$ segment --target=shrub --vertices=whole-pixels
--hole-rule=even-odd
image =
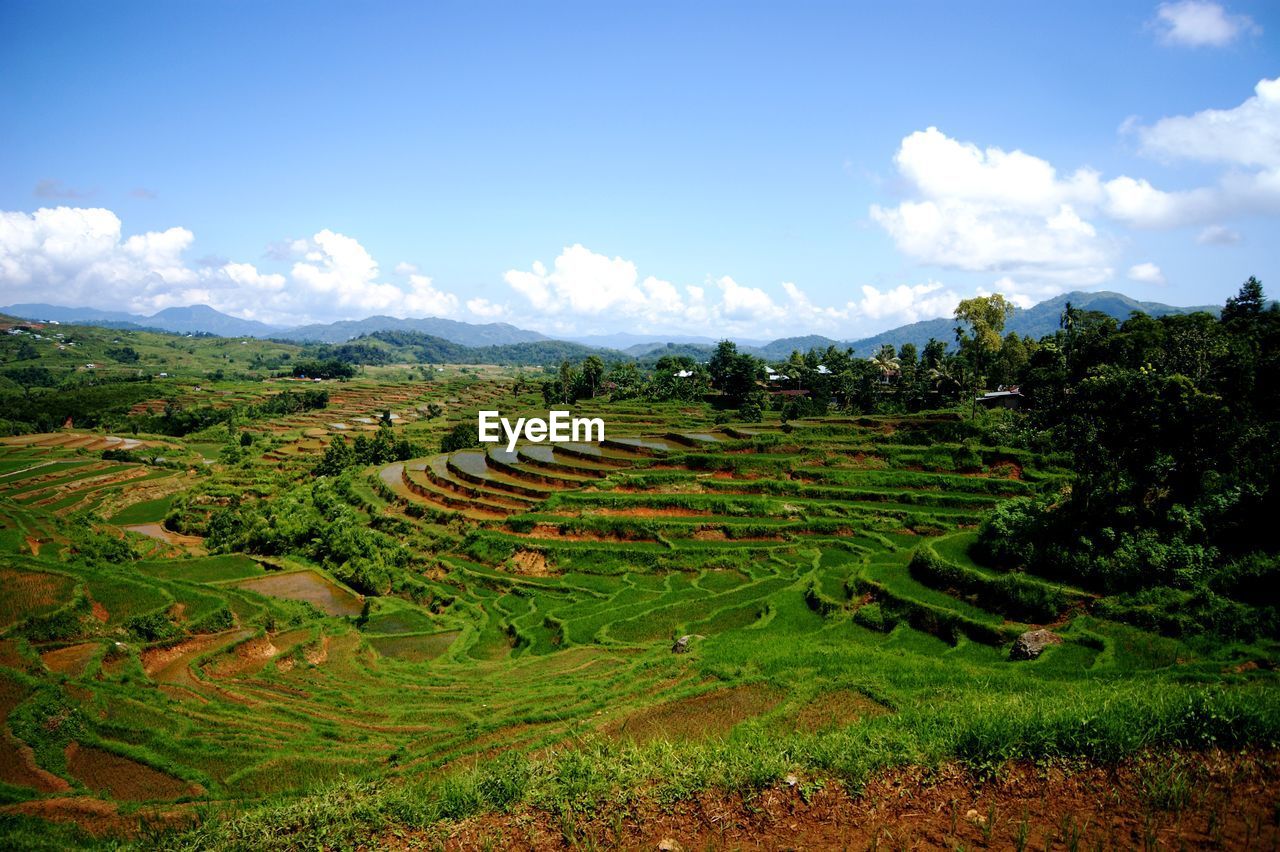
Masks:
[[[896,619],[886,613],[879,603],[873,602],[859,607],[854,614],[854,621],[858,624],[869,629],[881,632],[889,632],[896,624]]]

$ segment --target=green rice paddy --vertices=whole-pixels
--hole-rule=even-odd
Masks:
[[[216,433],[168,443],[186,467],[111,461],[58,440],[0,444],[0,679],[12,693],[3,722],[60,790],[28,767],[5,774],[0,802],[87,795],[154,803],[212,802],[233,812],[321,791],[342,779],[385,780],[469,812],[520,799],[574,808],[619,795],[679,796],[708,785],[761,786],[794,772],[856,781],[883,766],[959,759],[981,772],[1020,756],[1110,759],[1153,746],[1275,742],[1280,733],[1270,644],[1226,645],[1166,638],[1092,616],[1090,594],[1033,576],[1003,574],[976,562],[970,549],[983,515],[1004,498],[1053,494],[1069,480],[1062,458],[945,436],[961,416],[950,412],[717,427],[706,405],[584,402],[575,414],[604,417],[610,437],[603,445],[536,445],[438,454],[344,474],[337,492],[362,523],[401,543],[411,555],[403,584],[386,595],[361,595],[304,552],[206,553],[199,540],[218,511],[237,501],[267,501],[308,482],[328,437],[388,406],[399,415],[396,428],[426,448],[481,407],[536,413],[541,400],[514,394],[509,378],[334,385],[331,407],[253,426],[258,439],[241,462],[208,464],[227,441]],[[1022,631],[1047,624],[1064,639],[1034,661],[1010,662],[1008,644]],[[96,762],[138,782],[119,795],[95,790],[82,764]],[[120,527],[157,522],[197,540],[127,537]],[[524,780],[506,799],[476,784],[513,776]],[[446,418],[427,421],[418,407],[447,398]],[[521,754],[520,772],[489,768]],[[690,636],[686,654],[671,651],[681,636]],[[5,766],[21,764],[11,744]]]

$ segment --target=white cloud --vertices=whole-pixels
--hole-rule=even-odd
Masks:
[[[1202,245],[1235,245],[1240,243],[1242,239],[1241,235],[1236,231],[1223,225],[1210,225],[1201,230],[1196,238],[1196,242]]]
[[[555,333],[582,333],[618,328],[645,333],[677,332],[764,337],[788,334],[823,333],[844,339],[891,323],[903,323],[950,314],[960,297],[939,283],[902,285],[884,290],[868,285],[861,287],[862,298],[834,305],[816,304],[795,282],[781,282],[779,292],[740,283],[729,275],[709,279],[702,285],[679,285],[653,275],[642,278],[636,264],[625,259],[596,254],[578,243],[563,250],[550,269],[541,262],[534,262],[529,270],[509,270],[503,278],[525,305],[509,309],[506,315]],[[482,300],[467,305],[475,314],[483,314],[490,306]]]
[[[1025,287],[1058,292],[1073,287],[1095,286],[1109,280],[1123,236],[1116,227],[1169,228],[1212,224],[1222,231],[1207,231],[1200,241],[1226,242],[1233,239],[1221,222],[1242,217],[1280,215],[1280,80],[1260,80],[1253,96],[1234,108],[1164,118],[1147,127],[1135,119],[1126,119],[1120,132],[1138,135],[1143,153],[1169,161],[1190,160],[1225,164],[1227,168],[1213,184],[1173,190],[1157,187],[1144,177],[1121,175],[1106,179],[1088,166],[1062,173],[1046,160],[1022,151],[980,146],[950,138],[934,127],[905,136],[895,156],[895,165],[909,188],[908,198],[893,206],[871,205],[868,215],[890,235],[900,252],[919,262],[947,269],[992,273]]]
[[[1205,46],[1220,47],[1228,45],[1244,32],[1260,34],[1262,30],[1247,15],[1229,14],[1220,4],[1203,0],[1179,0],[1179,2],[1163,3],[1157,8],[1154,24],[1161,42],[1170,45],[1197,47]]]
[[[915,285],[900,285],[883,291],[867,284],[860,288],[864,298],[850,306],[852,310],[872,320],[891,320],[908,323],[950,315],[960,300],[960,296],[936,281]]]
[[[925,197],[938,200],[961,199],[1006,210],[1039,214],[1054,214],[1065,204],[1094,203],[1101,197],[1098,173],[1088,169],[1080,169],[1064,179],[1059,178],[1053,166],[1046,161],[1018,150],[1009,152],[993,147],[982,149],[973,144],[951,139],[933,126],[924,131],[916,131],[903,139],[895,158],[898,169]]]
[[[1255,94],[1232,109],[1207,109],[1188,116],[1175,116],[1161,119],[1149,127],[1136,128],[1144,153],[1172,160],[1185,159],[1225,163],[1236,166],[1272,168],[1280,167],[1280,78],[1260,80],[1255,87]]]
[[[639,285],[635,264],[618,257],[611,258],[592,252],[578,243],[564,249],[554,262],[554,269],[549,270],[539,261],[534,263],[531,271],[509,270],[504,277],[505,282],[530,301],[535,310],[547,313],[569,313],[596,317],[606,312],[629,316],[648,306],[648,296]]]
[[[466,304],[469,311],[477,317],[488,320],[492,320],[503,317],[507,314],[507,308],[503,305],[494,303],[489,300],[479,297],[468,300]]]
[[[1050,162],[1021,151],[979,146],[952,139],[934,127],[904,137],[894,162],[920,198],[903,202],[894,207],[872,205],[869,216],[889,233],[900,251],[923,263],[968,271],[1008,273],[1026,277],[1055,280],[1074,286],[1096,284],[1110,277],[1111,244],[1079,211],[1093,207],[1106,196],[1097,172],[1083,168],[1061,177]]]
[[[1064,204],[1052,214],[1019,214],[961,198],[904,203],[890,209],[872,205],[870,216],[892,236],[899,250],[924,263],[965,271],[1010,272],[1056,279],[1073,284],[1099,283],[1111,275],[1109,241],[1099,236],[1093,225],[1080,217],[1072,206]]]
[[[292,323],[385,313],[403,316],[458,315],[459,298],[435,287],[430,277],[409,271],[404,287],[379,281],[379,265],[356,239],[324,229],[309,239],[274,244],[272,255],[297,258],[288,275],[264,271],[249,263],[220,261],[188,262],[184,256],[194,243],[194,233],[182,227],[125,236],[120,219],[110,209],[58,207],[26,212],[0,212],[0,299],[6,302],[39,301],[147,313],[176,305],[207,304],[225,312],[271,322]]]
[[[1159,266],[1150,262],[1144,262],[1133,266],[1128,270],[1127,277],[1131,280],[1145,284],[1164,285],[1166,280]]]

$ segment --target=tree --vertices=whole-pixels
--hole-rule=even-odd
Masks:
[[[581,373],[582,381],[589,396],[594,399],[599,391],[604,371],[604,364],[601,358],[595,355],[591,355],[584,360]]]
[[[31,389],[37,387],[51,387],[54,383],[53,373],[45,367],[27,366],[6,370],[4,375],[23,388],[24,395],[29,397]]]
[[[756,388],[756,382],[763,373],[763,362],[751,355],[738,352],[736,345],[732,341],[724,340],[719,343],[709,363],[708,367],[714,386],[723,393],[729,406],[738,408]]]
[[[922,367],[926,370],[931,370],[937,368],[942,362],[946,354],[946,344],[934,338],[931,338],[926,344],[922,353],[921,360]]]
[[[985,374],[992,357],[1000,350],[1002,343],[1001,334],[1008,316],[1013,312],[1014,306],[999,293],[984,297],[977,297],[961,301],[955,310],[954,317],[957,322],[955,332],[962,356],[967,357],[971,371],[969,378],[971,389],[975,397],[974,410],[976,415],[976,396],[983,386]]]
[[[884,344],[871,360],[873,364],[881,374],[882,381],[887,383],[899,374],[900,361],[892,344]]]
[[[1221,320],[1225,323],[1253,318],[1262,312],[1265,306],[1265,298],[1261,282],[1255,277],[1251,276],[1242,286],[1236,296],[1228,299],[1221,313]]]
[[[441,452],[450,452],[475,446],[479,444],[479,438],[477,426],[473,421],[456,425],[441,441]]]

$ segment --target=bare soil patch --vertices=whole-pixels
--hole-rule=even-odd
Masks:
[[[61,823],[74,823],[93,836],[135,837],[148,831],[163,828],[175,828],[194,824],[196,820],[194,809],[189,806],[174,806],[122,814],[115,803],[88,797],[62,797],[34,800],[0,807],[0,813],[30,816]]]
[[[607,516],[640,518],[693,517],[710,515],[711,511],[676,507],[636,507],[632,508],[601,508],[591,510],[589,514]]]
[[[50,651],[41,654],[42,661],[50,671],[75,677],[80,676],[101,646],[95,642],[88,642]]]
[[[1116,768],[1080,768],[1074,771],[1025,765],[1010,765],[995,782],[978,783],[960,767],[898,769],[876,776],[860,794],[851,794],[836,783],[808,786],[813,779],[801,778],[749,797],[712,790],[670,806],[646,803],[630,808],[612,804],[587,816],[575,814],[568,821],[546,812],[527,809],[510,814],[490,814],[420,833],[382,839],[389,848],[409,848],[428,839],[448,850],[482,849],[541,850],[574,848],[673,849],[909,849],[913,850],[996,849],[1176,849],[1185,848],[1272,849],[1280,840],[1274,805],[1280,795],[1280,755],[1273,751],[1195,755],[1189,757],[1197,784],[1185,806],[1173,810],[1155,806],[1150,792],[1149,765],[1135,760]]]
[[[114,799],[124,801],[172,800],[184,796],[202,795],[205,791],[198,785],[188,783],[141,763],[101,749],[72,742],[66,748],[68,771],[90,790],[105,791]]]
[[[811,733],[834,727],[841,727],[868,717],[882,715],[889,712],[883,705],[854,690],[836,690],[818,696],[800,708],[795,717],[795,725],[800,730]]]
[[[27,687],[0,675],[0,782],[35,789],[41,792],[58,792],[70,789],[66,781],[40,768],[30,747],[13,736],[5,723],[10,712],[27,697],[28,691]]]
[[[724,735],[738,723],[768,711],[778,704],[783,696],[781,692],[766,685],[754,684],[715,690],[688,698],[673,700],[638,712],[608,725],[604,732],[619,738],[629,738],[640,744],[662,739],[677,741],[697,740]]]
[[[204,541],[201,537],[180,534],[170,531],[160,523],[149,523],[125,526],[123,529],[143,535],[177,547],[189,550],[202,550]]]
[[[511,560],[511,566],[516,573],[528,576],[544,577],[551,575],[545,555],[537,551],[529,550],[520,550],[515,552]]]
[[[146,649],[141,656],[144,671],[157,682],[188,687],[198,687],[202,685],[191,674],[190,665],[197,657],[220,646],[233,643],[251,635],[252,631],[244,628],[221,633],[205,635],[167,647]]]

